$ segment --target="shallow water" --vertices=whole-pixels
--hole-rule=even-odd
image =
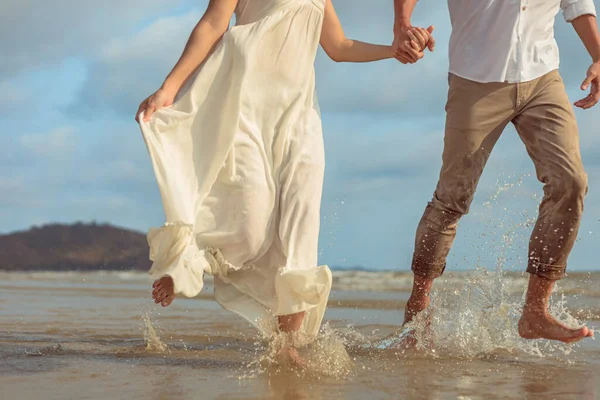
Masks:
[[[146,275],[135,273],[0,273],[0,383],[2,397],[20,399],[105,399],[109,397],[135,399],[371,399],[404,398],[408,399],[485,398],[600,398],[600,346],[593,339],[576,346],[554,345],[544,341],[527,342],[516,337],[515,326],[526,279],[526,275],[481,271],[450,274],[438,283],[434,303],[433,337],[434,349],[408,355],[392,347],[373,349],[368,346],[397,331],[412,276],[406,273],[338,271],[323,333],[315,345],[302,350],[309,366],[304,372],[272,363],[268,345],[255,336],[255,331],[240,318],[220,308],[212,299],[209,288],[197,299],[178,299],[166,310],[152,304]],[[559,292],[553,296],[554,312],[573,325],[572,315],[597,319],[600,275],[596,274],[569,275],[559,289],[569,294],[565,305]]]

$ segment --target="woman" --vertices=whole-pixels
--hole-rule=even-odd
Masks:
[[[150,154],[166,212],[167,225],[149,231],[150,257],[154,262],[150,272],[155,279],[153,294],[156,303],[169,306],[177,293],[192,298],[203,288],[203,273],[214,274],[215,298],[225,308],[239,314],[267,335],[277,331],[304,333],[309,340],[318,333],[331,287],[331,274],[327,266],[317,266],[317,247],[324,161],[321,121],[315,94],[314,60],[319,42],[333,61],[368,62],[394,57],[390,46],[380,46],[346,39],[330,0],[211,0],[206,12],[192,33],[182,56],[159,90],[141,103],[137,116]],[[415,50],[411,54],[415,62],[426,42],[431,43],[428,31],[416,28],[411,33]],[[235,11],[236,25],[228,30],[230,19]]]

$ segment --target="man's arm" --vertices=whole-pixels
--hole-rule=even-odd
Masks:
[[[581,86],[581,90],[586,90],[591,87],[589,95],[579,101],[575,102],[575,106],[585,109],[590,108],[597,104],[600,99],[600,34],[598,28],[596,16],[596,11],[593,0],[561,0],[561,6],[566,21],[571,23],[586,48],[592,59],[592,64],[588,69],[586,77]]]
[[[434,51],[435,41],[430,33],[433,31],[433,27],[428,28],[429,33],[428,40],[420,51],[415,51],[410,41],[415,39],[410,33],[412,26],[410,21],[413,11],[418,0],[394,0],[394,8],[395,14],[393,31],[394,33],[394,41],[392,45],[392,49],[397,59],[405,64],[410,63],[414,63],[423,57],[423,51],[426,46],[430,51]]]
[[[563,12],[564,17],[567,22],[572,22],[576,19],[581,16],[587,15],[591,15],[596,16],[596,11],[594,3],[594,0],[561,0],[561,8]]]
[[[596,16],[590,14],[586,14],[578,17],[571,22],[573,26],[582,41],[588,52],[592,58],[593,62],[600,62],[600,34],[598,28]]]
[[[411,26],[410,20],[416,4],[418,0],[394,0],[394,9],[395,13],[394,24],[394,33],[395,35],[402,30],[405,30]]]

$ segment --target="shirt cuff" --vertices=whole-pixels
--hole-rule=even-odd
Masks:
[[[580,0],[578,1],[573,1],[569,4],[563,7],[563,13],[564,17],[567,22],[571,22],[577,18],[584,15],[591,15],[596,16],[596,11],[595,6],[593,0]]]

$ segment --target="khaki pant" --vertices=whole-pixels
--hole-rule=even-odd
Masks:
[[[544,185],[544,197],[539,208],[539,216],[530,240],[527,272],[552,280],[561,279],[565,274],[567,259],[576,239],[583,209],[583,202],[587,189],[587,179],[580,156],[578,130],[574,114],[558,71],[553,71],[533,81],[522,83],[477,83],[450,74],[442,169],[433,199],[428,205],[418,227],[412,269],[415,274],[432,279],[440,276],[445,269],[447,256],[454,240],[459,219],[468,212],[479,180],[492,149],[506,126],[512,121],[535,165],[537,177]]]

